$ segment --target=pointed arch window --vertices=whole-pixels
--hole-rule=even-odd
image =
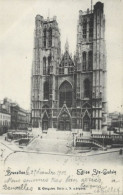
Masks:
[[[90,86],[90,82],[89,79],[85,79],[84,82],[84,98],[90,98],[91,92]]]
[[[50,48],[52,45],[52,28],[50,26],[48,34],[48,44]]]
[[[64,81],[61,85],[59,89],[59,106],[62,107],[64,103],[65,102],[67,106],[67,107],[71,107],[72,105],[72,88],[71,84],[67,81]]]
[[[87,34],[86,36],[87,32],[87,21],[88,20],[84,19],[83,24],[83,38],[86,39],[86,38]]]
[[[49,98],[49,83],[46,81],[44,84],[44,100],[48,100]]]
[[[91,41],[93,37],[93,18],[90,18],[89,25],[89,40]]]
[[[92,70],[93,64],[93,55],[92,51],[89,51],[88,56],[88,69],[91,70]]]
[[[83,55],[83,71],[86,71],[86,52],[83,52],[82,57]]]
[[[46,57],[44,57],[43,60],[43,75],[46,75]]]
[[[44,47],[46,47],[46,27],[43,32],[44,40]]]
[[[50,74],[50,70],[51,62],[51,56],[48,56],[48,74]]]

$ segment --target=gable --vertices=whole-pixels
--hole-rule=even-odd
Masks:
[[[65,52],[59,65],[60,67],[69,66],[73,66],[74,68],[74,63],[71,57],[68,52],[69,51],[65,51]]]
[[[82,108],[88,109],[86,108],[91,108],[91,105],[87,102],[85,102],[82,106]]]
[[[69,116],[70,118],[71,116],[71,115],[65,103],[64,103],[63,107],[62,107],[58,116],[58,119],[63,113],[67,113]]]

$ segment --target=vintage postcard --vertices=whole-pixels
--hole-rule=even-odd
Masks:
[[[0,0],[0,110],[0,195],[5,194],[30,194],[53,195],[121,195],[123,194],[123,64],[123,13],[122,9],[123,5],[123,0],[60,0]]]

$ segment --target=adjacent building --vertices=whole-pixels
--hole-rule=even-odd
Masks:
[[[8,129],[19,130],[25,130],[29,128],[27,127],[31,127],[31,115],[30,111],[26,110],[22,108],[16,103],[15,103],[11,100],[7,98],[4,98],[4,100],[0,102],[0,133],[2,134],[8,131]]]
[[[10,130],[11,122],[11,117],[10,108],[10,104],[7,98],[5,98],[0,104],[0,135],[2,135],[2,134],[7,132],[8,130],[9,128]]]
[[[108,130],[114,130],[123,131],[123,114],[118,112],[112,112],[114,113],[109,113],[107,118],[108,124],[107,122],[108,128]]]
[[[44,19],[42,15],[37,15],[35,19],[34,51],[33,60],[31,82],[31,104],[32,126],[36,128],[40,127],[43,131],[47,131],[50,128],[54,128],[58,130],[69,130],[71,131],[79,129],[80,131],[93,133],[95,131],[105,133],[107,132],[107,113],[106,104],[107,106],[106,97],[106,60],[105,37],[105,25],[104,4],[98,1],[94,6],[93,10],[88,9],[84,13],[81,9],[79,12],[79,17],[77,29],[77,45],[75,57],[70,56],[68,42],[66,42],[64,55],[61,55],[61,51],[60,32],[56,18],[50,19],[51,18]]]
[[[30,127],[31,120],[30,115],[31,115],[29,111],[25,110],[18,105],[19,104],[13,103],[11,105],[11,129],[18,130],[27,130],[28,128],[29,127]]]

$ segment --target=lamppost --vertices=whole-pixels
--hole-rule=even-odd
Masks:
[[[121,112],[119,112],[119,132],[120,134],[120,130],[122,126],[122,109],[123,105],[121,105]]]
[[[76,140],[75,137],[76,139],[75,134],[77,133],[73,132],[73,147],[77,146],[76,145]]]
[[[123,128],[123,105],[121,105],[121,128]]]
[[[120,133],[120,127],[121,123],[120,120],[121,116],[120,118],[120,112],[119,115],[119,135]]]

